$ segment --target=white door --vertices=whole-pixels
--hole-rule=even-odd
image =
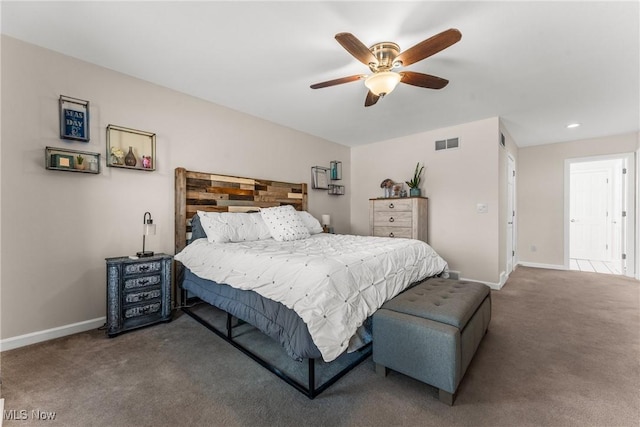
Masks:
[[[611,172],[606,168],[595,167],[576,170],[571,170],[570,184],[570,257],[574,259],[580,259],[604,261],[610,261],[611,257],[609,249],[608,216],[611,202],[610,189]]]
[[[510,274],[513,270],[515,255],[515,233],[514,231],[515,219],[515,160],[510,156],[508,156],[507,165],[507,212],[506,217],[507,221],[506,234],[506,262],[507,274]]]

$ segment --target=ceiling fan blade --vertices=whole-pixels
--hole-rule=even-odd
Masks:
[[[368,107],[374,105],[380,98],[380,96],[374,94],[370,91],[368,91],[365,101],[365,107]]]
[[[361,62],[367,66],[371,63],[377,63],[377,59],[372,53],[367,46],[366,46],[358,39],[350,33],[337,33],[335,38],[349,53]]]
[[[396,61],[401,61],[403,66],[407,66],[433,55],[454,44],[460,40],[462,36],[459,30],[451,28],[429,38],[421,42],[401,53],[396,59]]]
[[[316,89],[323,88],[336,85],[347,83],[355,81],[362,79],[366,77],[365,75],[353,75],[351,76],[345,77],[331,80],[319,83],[313,84],[310,86],[312,89]]]
[[[426,74],[408,71],[405,71],[400,73],[402,77],[400,82],[407,84],[420,87],[434,89],[442,89],[450,82],[447,80],[439,77]]]

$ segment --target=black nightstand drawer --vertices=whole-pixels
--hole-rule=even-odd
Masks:
[[[140,277],[125,279],[124,282],[124,289],[126,290],[139,288],[149,286],[160,284],[162,280],[161,274],[156,275],[144,276]]]
[[[124,269],[124,275],[128,276],[132,275],[149,273],[158,272],[162,270],[162,263],[158,261],[152,262],[139,262],[131,264],[125,264]]]
[[[126,320],[131,318],[153,314],[159,312],[162,306],[161,302],[156,302],[154,303],[150,303],[142,305],[134,306],[123,310],[123,315]]]
[[[127,304],[137,303],[141,302],[160,298],[162,294],[162,290],[159,288],[155,289],[139,292],[125,293],[124,303]]]

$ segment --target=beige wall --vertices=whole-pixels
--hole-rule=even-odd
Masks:
[[[501,227],[499,211],[504,202],[500,200],[500,174],[503,169],[500,164],[504,155],[500,154],[498,117],[466,124],[408,136],[352,148],[352,163],[351,229],[354,234],[369,234],[368,199],[383,196],[379,185],[383,179],[390,178],[397,182],[403,182],[412,176],[417,161],[426,164],[422,189],[423,195],[429,198],[429,243],[449,264],[451,270],[459,271],[463,277],[495,284],[499,283],[500,273],[504,270],[505,258],[499,259],[500,249],[505,243],[499,241]],[[460,148],[435,152],[434,140],[460,137]],[[476,213],[477,202],[488,204],[488,213]]]
[[[305,134],[25,43],[2,36],[2,114],[0,179],[2,200],[1,235],[1,338],[3,339],[99,318],[105,315],[105,257],[133,254],[141,249],[141,225],[144,212],[150,210],[157,225],[157,235],[149,238],[147,248],[157,252],[173,253],[173,170],[179,166],[202,171],[296,182],[309,182],[311,165],[329,165],[330,159],[342,160],[347,195],[350,191],[350,148]],[[109,123],[157,133],[157,172],[144,172],[104,167],[105,129]],[[66,142],[59,139],[58,98],[61,94],[90,100],[90,143]],[[50,171],[44,169],[44,149],[47,145],[102,153],[102,173],[97,175]],[[317,216],[329,212],[337,232],[349,232],[349,197],[330,196],[324,191],[310,189],[309,211]]]
[[[622,135],[521,148],[518,159],[518,210],[519,214],[518,241],[519,262],[543,265],[560,268],[564,265],[564,167],[566,159],[613,154],[637,152],[639,145],[639,133]]]

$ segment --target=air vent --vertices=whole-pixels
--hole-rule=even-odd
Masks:
[[[435,141],[435,150],[437,151],[456,148],[459,148],[459,138],[451,138],[449,139],[443,140],[439,140]]]

